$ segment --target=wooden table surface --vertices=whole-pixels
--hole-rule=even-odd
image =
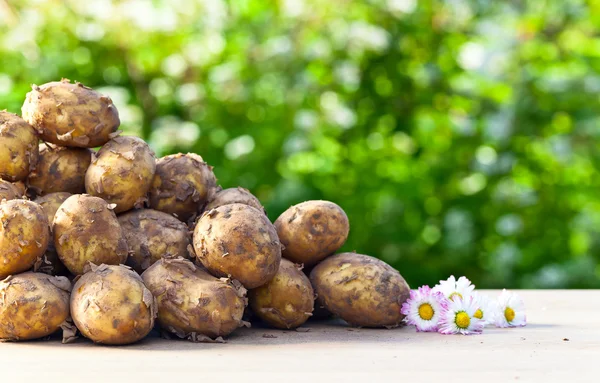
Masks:
[[[413,327],[393,329],[351,329],[336,321],[307,323],[308,332],[282,331],[264,328],[241,329],[231,336],[226,344],[191,343],[186,341],[168,341],[154,336],[130,346],[101,346],[82,339],[72,344],[63,345],[57,340],[0,344],[0,375],[4,381],[15,382],[39,380],[45,382],[159,382],[270,381],[290,382],[351,381],[378,383],[383,379],[396,382],[535,382],[596,382],[600,377],[600,291],[539,290],[519,292],[526,302],[528,323],[526,328],[508,329],[486,328],[484,334],[475,336],[445,336],[434,333],[416,333]],[[498,291],[487,291],[495,297]]]

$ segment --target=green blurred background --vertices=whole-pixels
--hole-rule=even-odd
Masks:
[[[478,287],[600,288],[600,172],[600,33],[600,1],[384,0],[349,1],[305,0],[258,1],[182,0],[22,1],[0,0],[0,107],[18,113],[31,83],[39,84],[64,77],[82,82],[111,96],[119,109],[124,132],[146,138],[159,156],[175,152],[198,152],[213,166],[222,187],[246,186],[260,198],[273,220],[290,205],[309,199],[327,199],[342,205],[351,220],[351,234],[344,249],[374,255],[396,266],[412,285],[431,284],[451,274],[469,276]]]

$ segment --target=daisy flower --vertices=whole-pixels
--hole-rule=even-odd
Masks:
[[[497,327],[521,327],[526,325],[526,319],[524,301],[515,293],[510,292],[505,289],[504,288],[497,302],[497,309],[495,319],[495,323]]]
[[[441,292],[434,292],[427,286],[423,286],[415,290],[411,290],[409,299],[402,305],[401,313],[406,316],[404,320],[408,324],[416,326],[417,331],[429,332],[438,330],[438,323],[447,304],[447,301]]]
[[[484,321],[474,316],[477,310],[477,305],[474,299],[470,297],[464,300],[459,297],[454,297],[454,299],[448,302],[448,307],[442,314],[438,331],[442,334],[447,335],[460,333],[464,335],[474,334],[478,334],[482,332],[484,325]]]
[[[470,280],[463,276],[456,280],[453,275],[446,280],[440,280],[440,283],[433,288],[433,292],[442,292],[447,299],[452,300],[456,297],[466,300],[471,296],[475,287],[476,286],[472,285]]]
[[[491,300],[488,296],[481,294],[477,292],[473,292],[472,297],[476,305],[477,309],[473,315],[476,318],[483,320],[485,325],[486,324],[494,323],[495,318],[495,314],[497,310],[495,302]]]

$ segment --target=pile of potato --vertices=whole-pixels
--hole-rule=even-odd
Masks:
[[[276,328],[291,329],[303,325],[317,308],[320,316],[334,314],[354,326],[395,327],[403,320],[400,309],[409,294],[409,286],[396,270],[376,258],[355,253],[334,254],[348,238],[349,224],[346,214],[337,204],[326,201],[307,201],[291,207],[272,224],[258,199],[244,188],[220,189],[212,168],[197,154],[176,154],[157,159],[147,144],[139,138],[119,136],[119,115],[111,99],[81,84],[64,80],[33,87],[22,106],[22,118],[2,110],[0,114],[0,279],[0,340],[25,340],[46,337],[62,328],[65,343],[76,338],[78,333],[100,344],[128,344],[144,338],[157,325],[163,333],[196,341],[217,341],[255,320]]]

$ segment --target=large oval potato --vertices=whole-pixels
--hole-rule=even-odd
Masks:
[[[0,279],[12,274],[16,274],[25,271],[33,266],[38,258],[42,256],[46,250],[50,241],[49,224],[41,206],[34,202],[23,200],[12,200],[0,202]]]
[[[40,338],[50,335],[58,330],[69,317],[69,300],[71,284],[66,277],[56,277],[39,273],[28,272],[10,276],[0,282],[0,333],[0,339],[7,340],[27,340]]]
[[[25,180],[38,161],[38,137],[34,128],[20,117],[14,114],[4,111],[0,111],[0,178],[13,182]]]
[[[22,110],[23,119],[33,126],[38,132],[42,140],[61,146],[93,148],[104,144],[113,137],[120,123],[118,112],[111,99],[78,82],[71,84],[69,80],[64,79],[59,82],[51,82],[40,86],[32,85],[32,91],[27,94]]]
[[[308,277],[303,273],[299,267],[288,260],[282,259],[279,269],[272,280],[260,287],[250,290],[248,294],[250,306],[254,314],[273,327],[284,329],[296,328],[306,322],[312,314],[314,307],[314,292]]]
[[[258,199],[246,189],[241,187],[234,188],[230,188],[221,190],[214,194],[204,209],[206,211],[222,206],[235,203],[244,204],[256,208],[256,209],[264,212],[264,208]]]
[[[73,148],[54,146],[44,143],[39,145],[39,159],[35,168],[29,175],[28,182],[29,188],[33,190],[36,195],[43,195],[58,192],[66,192],[74,194],[85,193],[85,174],[90,164],[92,156],[92,152],[88,149],[84,148]]]
[[[50,227],[50,239],[48,247],[43,256],[38,260],[34,266],[34,271],[38,271],[50,275],[61,275],[66,273],[66,268],[59,258],[55,247],[52,227],[55,214],[64,201],[72,195],[67,192],[58,192],[56,193],[51,193],[37,198],[33,201],[40,205],[46,214]]]
[[[4,180],[0,179],[0,201],[5,200],[9,200],[18,199],[22,197],[22,195],[20,192],[19,188],[14,185],[14,184]]]
[[[349,222],[345,213],[337,204],[327,201],[307,201],[291,207],[279,216],[274,224],[276,228],[278,236],[284,247],[282,256],[296,263],[302,263],[307,267],[311,267],[336,251],[345,243],[349,232]]]
[[[188,227],[176,218],[166,213],[150,209],[139,209],[120,215],[118,219],[126,239],[129,250],[129,256],[126,263],[139,273],[141,273],[162,258],[175,258],[180,257],[189,258],[188,248],[191,244],[191,236]]]
[[[179,153],[161,158],[156,162],[156,173],[150,191],[150,208],[174,215],[184,222],[193,220],[203,209],[205,204],[217,190],[216,179],[211,167],[198,155],[192,153],[184,154]]]
[[[151,292],[147,289],[139,275],[124,265],[107,265],[103,264],[99,266],[90,265],[90,270],[80,277],[75,284],[70,302],[71,313],[74,323],[84,336],[98,343],[119,345],[133,343],[142,339],[152,330],[157,311],[157,303]]]
[[[397,327],[405,317],[400,312],[402,304],[409,298],[410,288],[399,272],[381,260],[365,255],[354,253],[341,253],[329,257],[314,267],[310,275],[310,279],[320,302],[331,312],[352,325],[367,327]]]
[[[263,212],[247,205],[239,204],[228,204],[204,213],[198,221],[194,231],[193,243],[197,258],[212,274],[220,276],[230,276],[239,281],[248,289],[259,287],[272,279],[278,270],[281,259],[281,245],[277,237],[275,229]]]
[[[161,259],[145,271],[142,275],[144,282],[158,300],[158,323],[166,330],[182,338],[187,338],[194,341],[202,340],[202,335],[214,339],[215,338],[228,335],[243,324],[242,317],[246,303],[245,294],[246,290],[240,286],[214,277],[195,266],[191,261],[180,259]]]
[[[85,195],[72,195],[63,203],[55,214],[53,226],[54,243],[60,259],[70,272],[76,275],[82,274],[86,265],[90,262],[97,264],[103,263],[117,265],[125,262],[128,254],[128,250],[124,235],[114,212],[110,209],[113,207],[101,198]]]
[[[85,187],[88,194],[103,198],[110,203],[116,204],[115,213],[127,211],[135,207],[140,209],[146,200],[146,195],[153,180],[156,166],[154,153],[144,141],[136,137],[116,137],[107,143],[100,149],[89,167],[85,176]]]

